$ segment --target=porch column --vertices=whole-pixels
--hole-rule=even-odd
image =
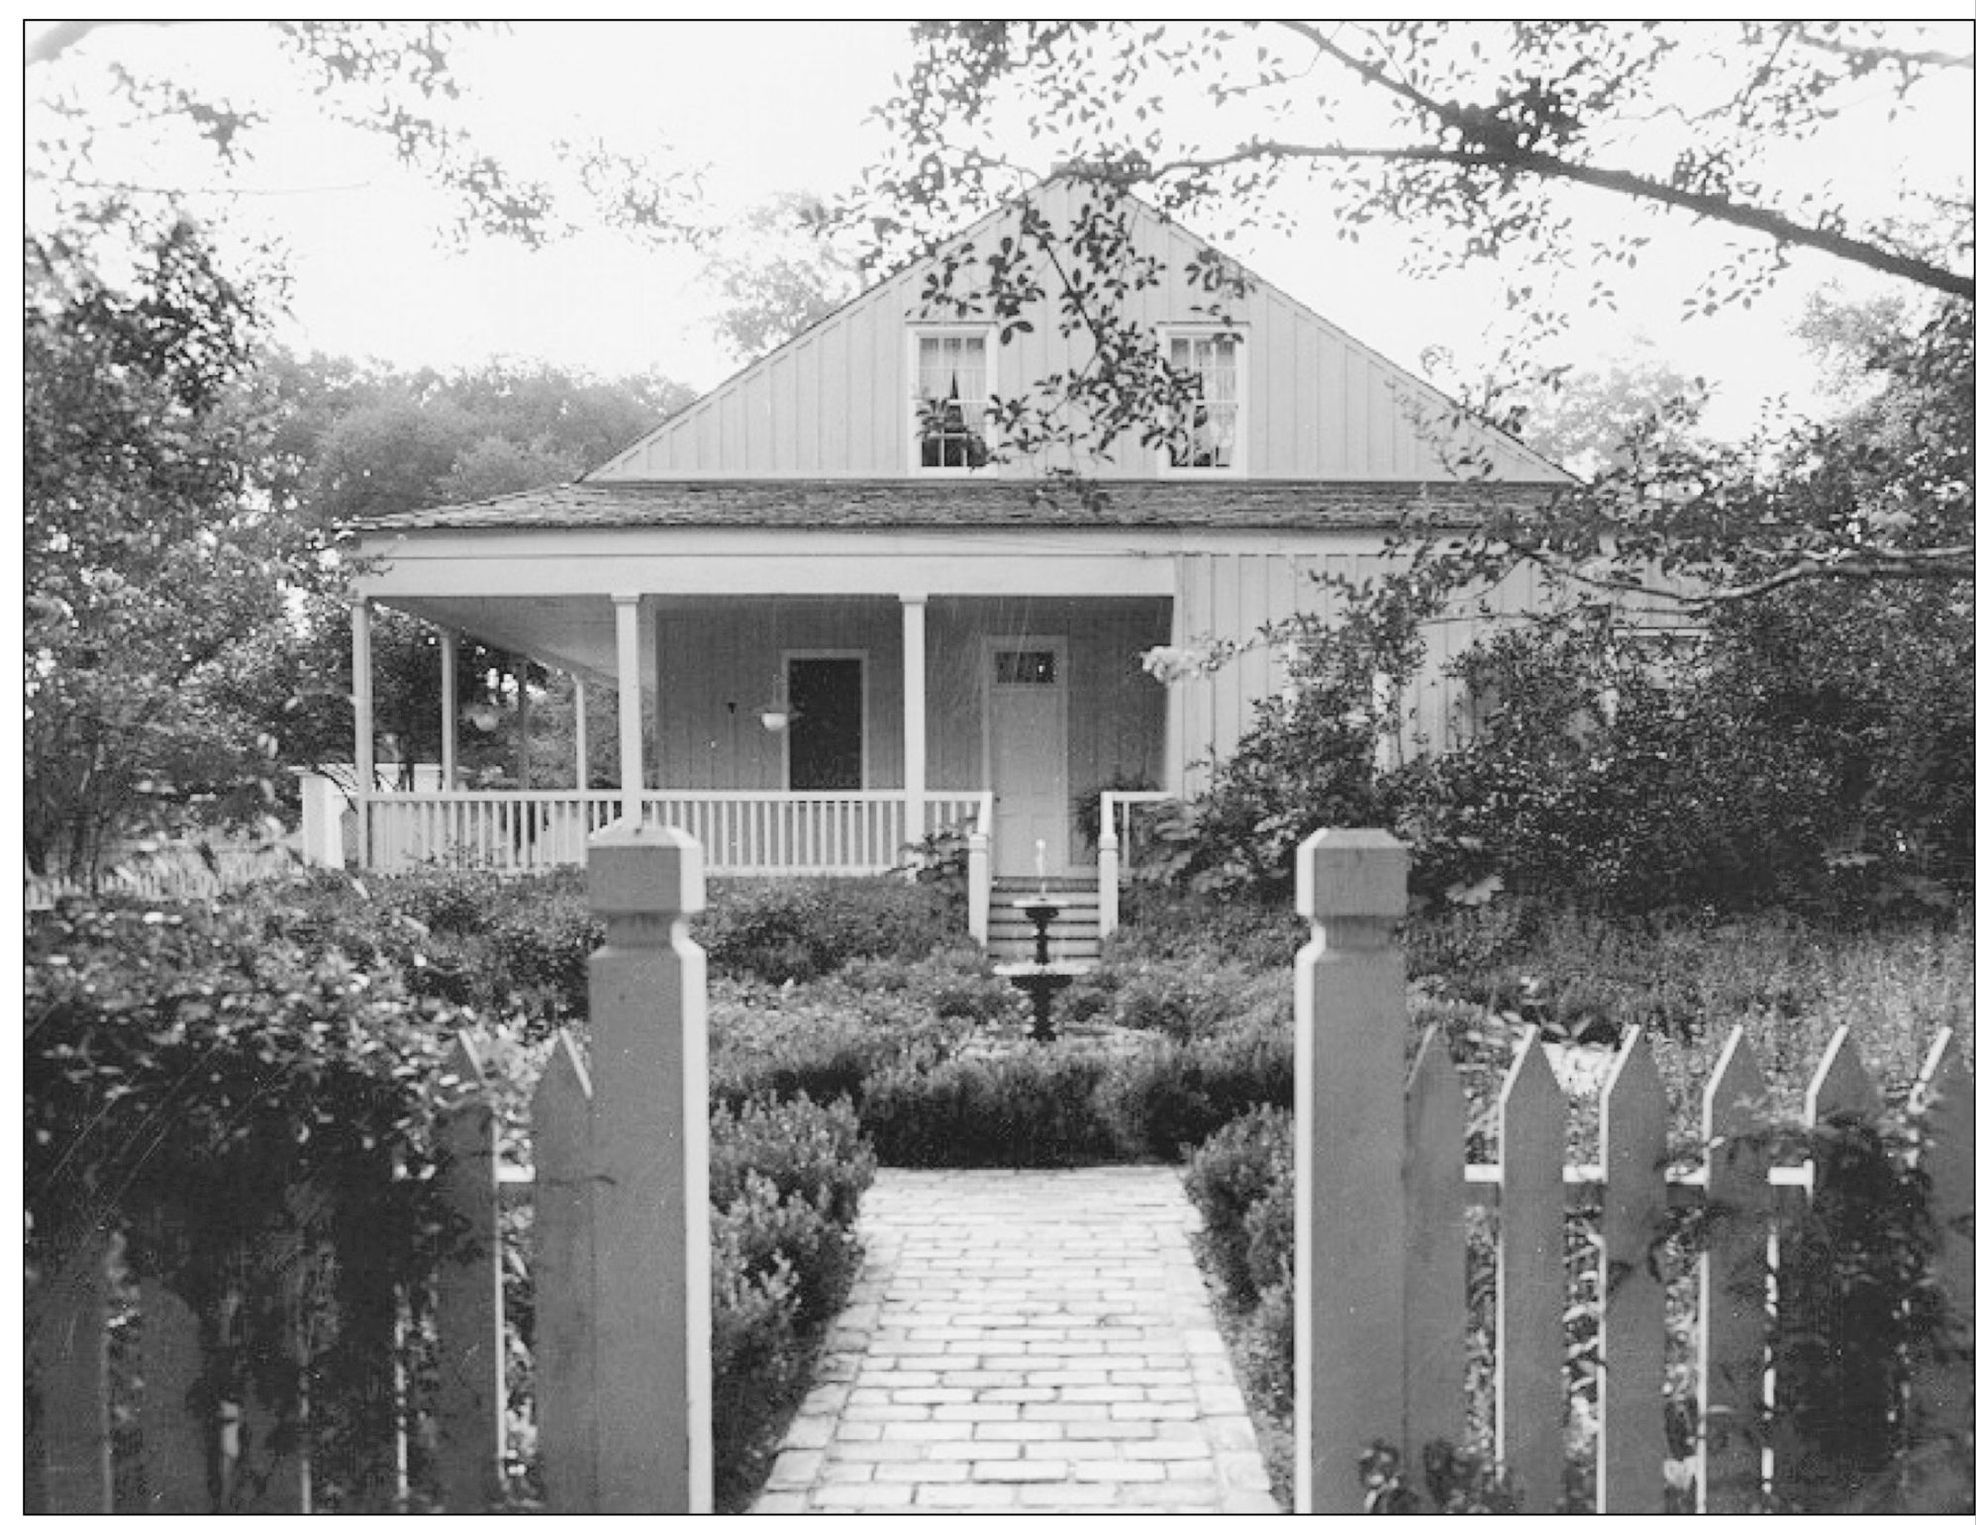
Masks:
[[[927,835],[926,812],[926,595],[922,593],[900,594],[903,614],[904,780],[907,842],[915,842]]]
[[[375,788],[374,715],[371,633],[371,608],[367,598],[359,597],[352,604],[353,707],[355,714],[354,766],[355,770],[358,865],[361,870],[370,868],[371,851],[369,806]]]
[[[585,680],[577,675],[574,679],[574,714],[576,787],[579,792],[589,789],[589,765],[587,731],[587,693]]]
[[[456,632],[443,628],[440,632],[441,690],[441,790],[451,791],[457,788],[457,736],[458,714],[457,689],[458,637]]]
[[[1185,763],[1185,717],[1183,679],[1171,676],[1165,684],[1164,788],[1173,795],[1186,794]],[[1182,580],[1178,574],[1173,598],[1168,640],[1169,646],[1176,651],[1185,643]]]
[[[642,712],[642,664],[640,658],[640,597],[636,594],[612,594],[616,620],[618,675],[618,699],[621,770],[620,785],[625,816],[636,821],[640,815],[644,778]]]
[[[530,703],[528,677],[529,659],[523,654],[519,666],[517,701],[517,725],[515,766],[518,788],[524,792],[532,788],[529,752]]]

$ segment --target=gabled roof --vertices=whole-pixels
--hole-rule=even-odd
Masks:
[[[1472,523],[1494,504],[1539,500],[1556,489],[1546,484],[1471,481],[1443,483],[1234,481],[1201,483],[1133,480],[1105,482],[1006,481],[968,482],[889,480],[850,481],[750,480],[654,482],[582,482],[467,504],[435,507],[365,521],[357,527],[368,532],[663,528],[820,529],[1146,528],[1267,530],[1386,529],[1404,522],[1415,529],[1456,528]]]
[[[951,321],[945,310],[923,305],[925,279],[937,259],[968,247],[983,253],[1016,233],[1023,206],[1033,201],[1053,226],[1067,228],[1084,191],[1061,177],[989,213],[927,257],[895,273],[660,424],[587,476],[586,481],[912,478],[908,464],[911,379],[906,340],[913,324]],[[1449,480],[1462,473],[1449,465],[1451,439],[1464,457],[1485,459],[1497,480],[1566,481],[1566,473],[1510,437],[1464,416],[1455,402],[1266,281],[1244,270],[1249,290],[1232,304],[1249,337],[1251,432],[1247,480]],[[1163,282],[1130,292],[1123,312],[1144,325],[1200,321],[1199,296],[1178,274],[1209,257],[1233,267],[1233,262],[1138,198],[1127,196],[1136,248],[1169,274]],[[1007,396],[1071,362],[1053,315],[1038,312],[1034,330],[993,346],[996,391]],[[1088,469],[1103,480],[1159,476],[1152,451],[1128,439],[1114,462]],[[1000,476],[1027,478],[1073,462],[1010,462]]]

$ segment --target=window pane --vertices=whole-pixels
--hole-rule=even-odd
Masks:
[[[1055,650],[1039,650],[1004,650],[995,653],[995,683],[1005,685],[1054,685],[1056,681]]]
[[[1240,418],[1237,340],[1234,336],[1176,335],[1171,337],[1171,362],[1176,370],[1193,372],[1201,378],[1201,394],[1191,417],[1178,432],[1179,436],[1168,448],[1168,465],[1181,469],[1223,470],[1233,468]]]
[[[985,335],[922,335],[918,343],[918,373],[913,381],[917,403],[915,424],[921,438],[920,461],[923,468],[964,469],[986,466],[987,349]]]

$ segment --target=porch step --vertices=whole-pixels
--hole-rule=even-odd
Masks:
[[[1061,902],[1064,908],[1050,927],[1049,946],[1052,961],[1088,962],[1098,957],[1098,897],[1095,888],[1067,887],[1055,882],[1049,885],[1049,898]],[[1017,901],[1035,896],[1041,886],[1034,880],[1001,880],[994,887],[990,898],[988,952],[999,962],[1022,962],[1034,957],[1035,927],[1016,906]]]

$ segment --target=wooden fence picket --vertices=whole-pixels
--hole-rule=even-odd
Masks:
[[[1910,1413],[1917,1450],[1951,1460],[1950,1475],[1972,1423],[1972,1300],[1976,1270],[1972,1261],[1973,1176],[1976,1172],[1976,1138],[1972,1138],[1972,1078],[1954,1032],[1944,1028],[1934,1041],[1913,1091],[1913,1105],[1923,1121],[1922,1165],[1928,1176],[1937,1243],[1933,1271],[1943,1308],[1942,1340],[1934,1350],[1918,1352],[1911,1386]],[[1925,1480],[1910,1473],[1910,1486],[1920,1491]]]
[[[436,1276],[433,1417],[438,1438],[433,1476],[443,1505],[452,1512],[484,1511],[499,1501],[502,1493],[502,1427],[505,1409],[505,1359],[498,1201],[498,1137],[492,1106],[480,1096],[486,1076],[474,1044],[463,1034],[452,1048],[448,1069],[469,1095],[445,1113],[438,1130],[443,1201],[463,1227],[457,1251],[445,1257]]]
[[[203,1378],[204,1358],[199,1319],[186,1302],[161,1283],[147,1278],[138,1286],[141,1318],[140,1359],[143,1379],[142,1446],[146,1512],[176,1514],[210,1512],[214,1504],[206,1468],[207,1426],[196,1405]]]
[[[1667,1111],[1663,1085],[1643,1028],[1628,1032],[1600,1098],[1600,1148],[1605,1176],[1599,1271],[1602,1302],[1598,1380],[1597,1507],[1600,1513],[1658,1513],[1663,1504],[1665,1447],[1662,1391],[1666,1349],[1666,1292],[1653,1256],[1666,1212]]]
[[[1496,1454],[1525,1510],[1548,1513],[1558,1507],[1563,1481],[1565,1331],[1563,1317],[1566,1268],[1564,1228],[1565,1100],[1537,1031],[1533,1028],[1520,1043],[1499,1103],[1501,1182],[1497,1268],[1496,1409]]]
[[[1792,1252],[1793,1230],[1806,1223],[1820,1186],[1814,1161],[1808,1180],[1809,1190],[1792,1193],[1778,1206],[1777,1247],[1778,1265],[1777,1348],[1773,1355],[1772,1486],[1775,1500],[1788,1508],[1802,1506],[1807,1495],[1827,1492],[1836,1480],[1823,1447],[1805,1432],[1797,1411],[1804,1402],[1796,1376],[1806,1368],[1792,1356],[1791,1347],[1841,1337],[1837,1327],[1837,1287],[1832,1277],[1805,1266],[1801,1250]],[[1808,1128],[1828,1126],[1841,1119],[1876,1121],[1884,1106],[1883,1095],[1864,1067],[1848,1028],[1842,1026],[1832,1034],[1806,1092],[1801,1121]]]
[[[1763,1489],[1764,1383],[1769,1291],[1770,1184],[1768,1154],[1758,1135],[1766,1124],[1766,1084],[1740,1027],[1733,1030],[1704,1091],[1702,1110],[1706,1202],[1699,1272],[1699,1311],[1695,1357],[1697,1372],[1697,1510],[1704,1513],[1750,1513],[1759,1508]]]
[[[35,1287],[28,1306],[27,1343],[38,1403],[29,1467],[38,1474],[39,1498],[30,1486],[29,1507],[56,1514],[112,1512],[114,1505],[109,1422],[107,1310],[114,1235],[91,1233]]]
[[[1428,1031],[1409,1076],[1406,1095],[1406,1149],[1402,1172],[1406,1209],[1406,1247],[1404,1259],[1405,1396],[1404,1457],[1409,1470],[1420,1466],[1423,1445],[1439,1439],[1460,1445],[1465,1437],[1466,1304],[1465,1145],[1466,1107],[1461,1081],[1438,1026]]]
[[[535,1174],[531,1265],[537,1330],[535,1377],[537,1429],[546,1508],[557,1515],[597,1512],[596,1337],[594,1252],[596,1169],[593,1152],[591,1082],[568,1029],[562,1030],[556,1040],[532,1104]]]

